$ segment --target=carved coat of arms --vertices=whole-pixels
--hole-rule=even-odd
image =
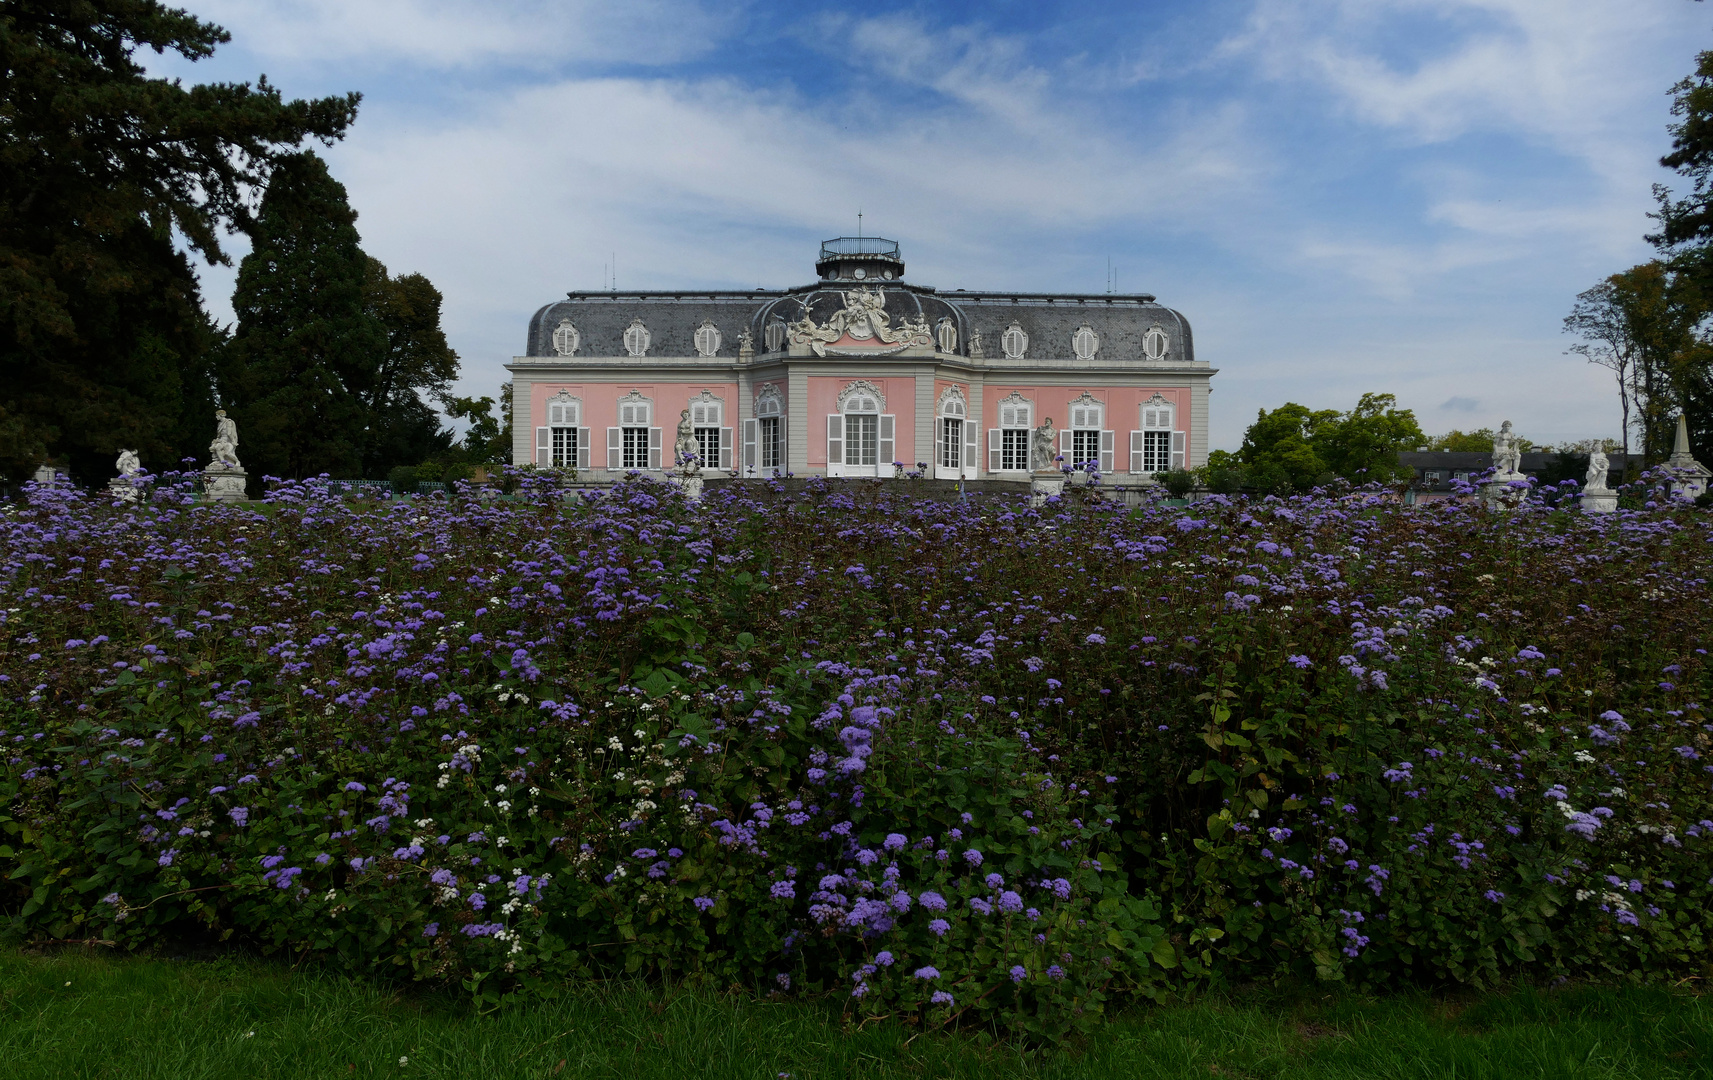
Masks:
[[[811,349],[818,356],[827,356],[829,345],[847,338],[853,343],[877,342],[860,351],[898,352],[911,347],[932,346],[933,340],[926,318],[920,315],[902,319],[896,329],[884,308],[885,294],[878,288],[858,287],[841,294],[846,307],[831,315],[824,324],[817,324],[812,313],[814,301],[803,302],[802,318],[788,326],[789,340],[792,345]],[[835,349],[835,354],[845,350]]]

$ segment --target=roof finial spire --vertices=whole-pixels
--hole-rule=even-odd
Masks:
[[[1686,457],[1690,455],[1689,437],[1687,427],[1686,414],[1680,411],[1676,431],[1673,457],[1681,456]]]
[[[859,206],[858,219],[859,219],[858,236],[859,240],[863,236],[862,227],[862,223],[863,213]]]

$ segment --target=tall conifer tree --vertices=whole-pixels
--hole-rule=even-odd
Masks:
[[[219,229],[249,227],[248,195],[267,175],[275,154],[308,138],[337,139],[355,116],[357,96],[286,102],[268,83],[183,86],[178,81],[149,78],[132,56],[139,46],[199,61],[230,38],[224,30],[151,0],[0,0],[0,476],[24,476],[46,456],[64,457],[86,481],[106,478],[118,447],[140,448],[145,465],[157,470],[207,446],[212,402],[208,357],[220,334],[203,315],[191,262],[172,245],[175,233],[209,261],[224,261]]]
[[[304,477],[326,472],[339,477],[358,477],[363,470],[367,414],[362,392],[373,384],[388,344],[384,325],[365,308],[365,286],[369,270],[345,191],[314,153],[304,152],[281,158],[264,193],[251,253],[241,261],[233,304],[239,320],[221,372],[220,387],[226,406],[240,425],[242,460],[252,476]]]

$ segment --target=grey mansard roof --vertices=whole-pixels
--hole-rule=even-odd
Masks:
[[[581,338],[575,357],[626,356],[622,335],[636,317],[641,319],[650,333],[649,357],[695,357],[693,333],[706,319],[714,322],[723,339],[717,355],[736,358],[741,331],[750,330],[758,354],[765,353],[765,327],[774,317],[789,322],[799,319],[806,302],[819,321],[845,306],[841,293],[864,284],[885,292],[885,308],[895,326],[904,318],[924,315],[932,328],[943,317],[952,317],[958,328],[958,354],[968,356],[971,330],[980,330],[986,358],[1002,357],[1001,335],[1015,321],[1030,338],[1024,359],[1063,360],[1072,358],[1072,336],[1085,324],[1100,337],[1096,360],[1147,362],[1142,350],[1143,335],[1157,325],[1169,340],[1164,364],[1195,360],[1192,332],[1187,318],[1146,294],[1035,294],[1019,292],[942,292],[901,282],[871,282],[821,282],[788,290],[669,292],[576,292],[537,311],[530,321],[525,356],[553,358],[552,333],[563,319],[571,319]]]

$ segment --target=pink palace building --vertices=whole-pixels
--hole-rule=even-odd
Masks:
[[[778,292],[579,292],[539,309],[530,322],[526,355],[513,358],[515,462],[576,469],[580,479],[605,482],[635,471],[658,474],[672,467],[675,436],[687,410],[705,472],[743,477],[782,475],[889,478],[922,462],[937,479],[1027,480],[1031,430],[1052,419],[1065,464],[1096,463],[1108,484],[1142,484],[1168,469],[1201,465],[1206,460],[1210,366],[1196,359],[1189,321],[1148,294],[1041,294],[939,290],[907,282],[896,242],[847,236],[822,244],[816,282]]]

